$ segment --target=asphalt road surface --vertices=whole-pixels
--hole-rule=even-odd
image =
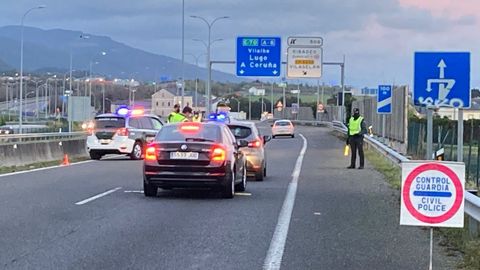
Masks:
[[[327,129],[312,127],[299,127],[295,139],[285,138],[275,139],[267,144],[268,162],[268,176],[264,182],[249,182],[245,193],[237,194],[234,199],[222,199],[214,193],[202,190],[160,191],[156,198],[145,198],[142,193],[141,161],[133,161],[123,158],[87,162],[70,166],[0,177],[0,269],[280,269],[428,269],[429,232],[420,228],[399,226],[399,197],[368,164],[365,170],[346,170],[349,161],[342,155],[344,142],[330,135]],[[439,246],[434,247],[434,269],[453,269],[452,263]],[[267,127],[263,127],[264,133],[269,134]]]

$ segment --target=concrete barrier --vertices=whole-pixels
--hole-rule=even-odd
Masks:
[[[16,166],[20,166],[39,162],[52,161],[58,160],[60,162],[63,158],[64,154],[68,154],[70,158],[75,157],[86,157],[87,155],[85,144],[85,139],[73,139],[71,140],[36,142],[13,144],[8,144],[0,145],[0,167]]]

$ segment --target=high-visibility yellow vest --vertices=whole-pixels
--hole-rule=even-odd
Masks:
[[[172,112],[168,117],[168,123],[175,123],[184,121],[186,118],[183,114],[174,112]]]
[[[352,136],[360,133],[361,131],[361,122],[363,121],[363,117],[361,116],[357,118],[355,121],[354,117],[351,117],[349,121],[349,135]]]
[[[192,121],[195,122],[201,122],[201,117],[199,116],[193,116]]]

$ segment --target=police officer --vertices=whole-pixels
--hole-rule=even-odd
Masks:
[[[170,123],[174,123],[181,122],[185,121],[186,117],[181,113],[180,112],[180,105],[175,103],[173,111],[168,115],[167,122]]]
[[[187,105],[182,111],[182,113],[185,117],[187,121],[191,121],[192,117],[192,111],[191,107],[188,106],[188,103]]]
[[[363,118],[360,114],[359,108],[354,108],[353,114],[350,118],[348,122],[347,141],[346,140],[347,145],[350,144],[351,150],[351,163],[348,169],[354,169],[356,165],[356,158],[357,150],[360,160],[360,165],[358,169],[364,169],[364,160],[363,141],[363,137],[367,132],[366,125]]]
[[[195,122],[201,122],[201,117],[198,111],[195,111],[194,114],[193,118],[192,116],[192,121]]]

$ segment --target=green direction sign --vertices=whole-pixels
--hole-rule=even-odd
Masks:
[[[245,46],[258,46],[259,44],[259,39],[257,38],[244,38],[242,41],[242,45]]]

